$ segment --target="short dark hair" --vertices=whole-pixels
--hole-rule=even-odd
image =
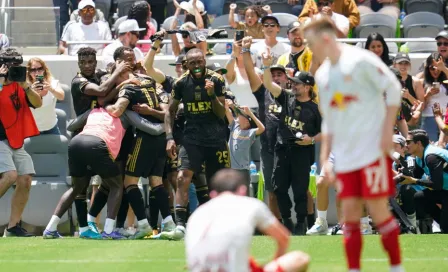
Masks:
[[[136,20],[140,28],[145,28],[145,30],[140,32],[139,33],[139,39],[143,39],[146,36],[148,29],[147,23],[149,15],[150,7],[149,3],[146,1],[137,1],[132,4],[132,5],[128,12],[128,16],[127,19],[132,19]]]
[[[133,49],[129,47],[125,46],[120,46],[122,47],[119,47],[115,50],[113,56],[115,62],[118,59],[122,59],[125,52],[133,52]]]
[[[96,57],[97,52],[94,48],[88,47],[83,47],[79,49],[77,53],[78,57],[85,56],[94,56]]]
[[[190,57],[195,54],[199,54],[204,55],[203,51],[197,48],[192,48],[192,49],[188,51],[185,58],[188,59]]]
[[[19,52],[18,52],[16,48],[8,47],[9,48],[4,48],[0,50],[0,56],[9,57],[14,57],[21,56],[23,55]]]
[[[240,172],[236,170],[230,169],[223,169],[219,171],[212,177],[210,185],[210,189],[216,191],[217,193],[228,192],[233,192],[233,193],[237,192],[238,188],[242,186],[246,186],[249,182],[244,175]]]
[[[415,143],[420,141],[424,148],[425,147],[429,145],[429,139],[428,135],[426,131],[421,129],[416,129],[414,130],[408,132],[408,133],[411,137],[412,135],[412,141]]]

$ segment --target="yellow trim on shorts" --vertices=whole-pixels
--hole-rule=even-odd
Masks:
[[[133,172],[135,171],[136,162],[138,157],[141,145],[142,139],[142,137],[137,137],[135,146],[134,150],[132,154],[132,159],[131,159],[128,171]]]

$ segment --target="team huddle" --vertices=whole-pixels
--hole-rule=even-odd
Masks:
[[[73,79],[71,89],[77,117],[68,128],[73,133],[69,148],[69,165],[72,187],[62,197],[43,234],[44,239],[61,238],[56,228],[62,216],[74,202],[77,212],[81,238],[92,239],[156,239],[179,240],[185,238],[188,268],[192,271],[306,271],[310,260],[307,254],[298,251],[286,253],[290,228],[279,222],[266,205],[255,199],[247,197],[247,177],[236,171],[226,168],[230,168],[226,116],[226,88],[224,78],[216,72],[207,68],[204,53],[196,48],[186,53],[186,72],[177,80],[157,70],[156,76],[147,76],[149,59],[154,56],[159,44],[157,41],[144,60],[143,67],[136,64],[134,50],[128,47],[119,47],[114,53],[114,63],[102,75],[96,71],[96,51],[91,48],[81,48],[78,52],[80,73]],[[302,30],[315,59],[322,63],[314,76],[309,73],[299,73],[289,78],[292,86],[316,83],[319,89],[319,110],[313,101],[308,107],[310,111],[322,112],[322,129],[316,128],[322,143],[320,159],[322,166],[327,166],[330,152],[337,158],[328,175],[335,181],[344,217],[344,244],[350,272],[360,271],[361,242],[360,219],[365,204],[381,236],[381,241],[389,257],[392,272],[403,271],[398,238],[399,228],[388,208],[388,197],[394,193],[389,159],[396,115],[400,104],[400,84],[391,71],[376,57],[364,50],[337,43],[335,26],[327,20],[318,20],[308,25]],[[251,238],[255,230],[272,237],[278,245],[274,260],[262,267],[249,257]],[[152,208],[162,216],[161,233],[152,233],[158,222],[148,222],[142,194],[138,186],[139,178],[148,178],[151,189]],[[90,180],[93,175],[101,176],[101,184],[88,211],[85,199]],[[137,217],[137,231],[131,235],[123,229],[129,204]],[[195,184],[199,207],[189,218],[188,197],[190,182]],[[265,87],[279,100],[284,99],[286,105],[289,98],[283,89],[274,84]],[[103,231],[99,232],[95,219],[106,205],[107,215]],[[270,69],[277,69],[269,61],[269,57],[263,57],[265,77],[270,77]],[[287,172],[275,176],[291,180],[295,175]],[[306,217],[306,204],[297,212]],[[307,172],[311,163],[307,161],[302,169]],[[306,233],[306,227],[299,225],[299,233]],[[285,160],[289,160],[289,151],[285,149]],[[306,203],[306,195],[301,199]]]

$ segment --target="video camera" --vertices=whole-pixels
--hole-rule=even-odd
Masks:
[[[228,38],[228,34],[226,30],[224,29],[208,29],[191,31],[178,29],[176,30],[170,30],[166,31],[168,35],[169,34],[175,34],[180,33],[184,38],[189,37],[190,37],[190,41],[193,43],[199,43],[207,40],[208,39],[223,39]],[[164,37],[162,37],[159,35],[154,35],[150,38],[153,42],[156,40],[163,40]]]
[[[400,156],[401,157],[397,159],[402,167],[399,170],[400,174],[395,177],[394,179],[396,183],[399,183],[405,180],[406,179],[402,176],[414,177],[415,163],[415,158],[410,156],[406,157],[408,158],[406,160],[405,158]]]
[[[23,63],[23,59],[22,56],[0,56],[0,66],[5,65],[8,67],[8,71],[5,77],[10,81],[18,82],[22,82],[26,81],[26,67],[22,66],[19,66]]]

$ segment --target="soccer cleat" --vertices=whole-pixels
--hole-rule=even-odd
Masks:
[[[117,232],[121,235],[128,238],[129,237],[130,237],[136,233],[134,232],[132,232],[128,229],[121,228],[117,228],[113,231],[116,232]]]
[[[307,227],[305,222],[301,223],[297,223],[294,229],[294,235],[297,236],[302,236],[306,235],[306,233]]]
[[[88,222],[88,226],[91,231],[92,229],[92,231],[97,233],[100,234],[100,232],[95,222]]]
[[[102,239],[107,240],[119,240],[128,239],[120,233],[121,232],[115,231],[114,231],[109,234],[103,231],[101,235],[102,235]]]
[[[80,232],[79,238],[86,239],[90,239],[99,240],[103,239],[101,234],[98,233],[90,229],[88,229],[88,230],[81,233]]]
[[[176,226],[174,222],[172,220],[167,222],[163,224],[162,224],[161,228],[161,232],[169,232],[175,230]]]
[[[8,229],[5,228],[3,237],[33,237],[36,235],[28,233],[27,231],[18,224],[15,224],[17,225],[13,227]]]
[[[62,236],[58,233],[57,229],[56,231],[50,231],[45,229],[45,232],[44,230],[42,237],[43,235],[43,239],[55,239],[62,238]]]
[[[309,229],[306,233],[306,235],[327,235],[328,229],[328,224],[326,220],[318,217],[315,222],[312,228]]]
[[[331,235],[342,235],[343,233],[343,229],[342,231],[343,226],[338,223],[339,224],[337,224],[332,228]]]
[[[132,237],[131,235],[130,239],[142,239],[147,236],[150,236],[152,233],[152,229],[149,225],[145,225],[142,227],[138,227],[136,232]]]
[[[361,234],[364,235],[369,235],[373,234],[372,227],[370,224],[361,224]]]
[[[185,227],[183,226],[176,226],[174,230],[170,231],[162,232],[158,235],[152,237],[152,239],[169,240],[174,240],[176,241],[181,240],[184,238],[185,234]]]

